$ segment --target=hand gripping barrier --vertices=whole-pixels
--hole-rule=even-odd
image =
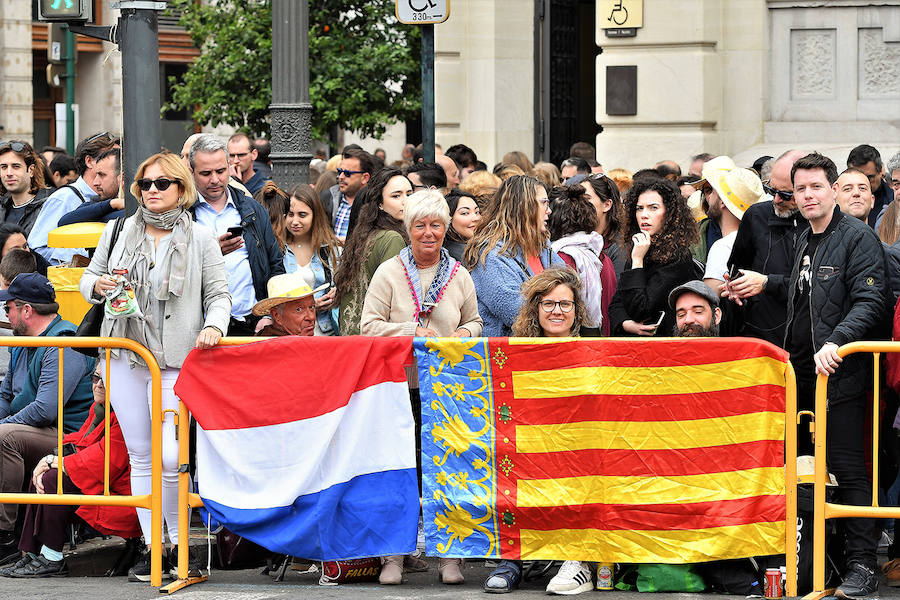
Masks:
[[[161,386],[160,369],[152,353],[141,345],[131,340],[122,338],[80,337],[5,337],[0,337],[0,346],[23,347],[46,347],[57,348],[59,365],[58,384],[58,405],[57,424],[63,423],[63,386],[64,348],[104,348],[106,361],[105,386],[106,390],[104,423],[105,435],[104,462],[104,495],[63,494],[63,469],[57,469],[57,494],[0,493],[0,503],[63,505],[127,506],[151,510],[151,525],[153,531],[162,532],[161,492],[162,488],[162,437]],[[150,495],[114,496],[110,495],[109,471],[110,467],[109,444],[110,418],[109,402],[111,386],[116,384],[110,380],[110,353],[113,348],[132,351],[142,358],[147,365],[152,377],[151,424],[151,491]],[[151,543],[151,585],[157,587],[161,586],[162,570],[162,536],[156,536]],[[62,456],[63,427],[57,426],[57,455]]]
[[[826,502],[826,484],[827,476],[826,453],[827,431],[827,375],[818,375],[815,397],[816,432],[814,452],[815,456],[814,509],[813,591],[805,596],[805,600],[812,600],[831,595],[832,589],[825,590],[825,519],[854,517],[875,518],[900,518],[900,507],[880,507],[878,501],[878,468],[880,375],[880,359],[882,353],[900,352],[900,342],[854,342],[838,348],[838,355],[842,357],[857,353],[873,353],[873,405],[874,409],[872,423],[872,506],[844,505]]]

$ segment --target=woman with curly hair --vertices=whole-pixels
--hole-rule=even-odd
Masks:
[[[578,336],[587,316],[586,308],[581,296],[581,280],[577,273],[570,269],[556,267],[547,269],[540,274],[533,277],[523,284],[521,293],[523,300],[521,308],[512,326],[513,335],[519,337],[573,337]]]
[[[341,262],[335,274],[334,283],[336,288],[335,302],[339,303],[339,335],[360,335],[360,322],[367,288],[378,266],[387,260],[399,254],[408,244],[408,236],[402,221],[406,197],[412,193],[412,183],[398,168],[385,167],[373,176],[357,197],[355,203],[361,203],[356,225],[347,237]]]
[[[469,270],[476,287],[479,312],[484,322],[483,336],[508,336],[521,303],[520,289],[523,282],[554,264],[562,265],[560,259],[549,247],[547,222],[551,213],[546,191],[539,181],[529,176],[517,175],[505,180],[498,191],[495,201],[487,207],[477,231],[466,247],[463,262]]]
[[[678,285],[698,277],[690,252],[690,247],[698,237],[697,224],[679,190],[672,182],[662,179],[639,179],[629,191],[624,202],[627,218],[625,233],[630,260],[620,278],[610,307],[613,335],[654,336],[672,331],[675,321],[667,302],[668,293]]]
[[[596,230],[597,213],[581,185],[556,186],[550,191],[551,205],[551,215],[549,223],[551,247],[567,265],[577,272],[583,284],[582,293],[587,312],[582,335],[587,337],[608,336],[610,331],[608,309],[616,287],[616,275],[612,261],[603,253],[604,239]]]

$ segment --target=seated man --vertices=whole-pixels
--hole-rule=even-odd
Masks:
[[[15,564],[0,570],[0,576],[19,578],[54,577],[67,575],[68,571],[62,552],[68,526],[73,522],[76,515],[104,535],[115,535],[125,538],[138,538],[141,534],[135,508],[120,506],[79,506],[31,504],[27,506],[19,548],[24,552]],[[63,477],[63,492],[71,494],[102,494],[104,486],[105,452],[106,438],[104,434],[105,389],[102,367],[98,367],[92,374],[93,386],[93,402],[87,419],[78,431],[65,437],[62,463]],[[109,476],[111,493],[118,495],[131,495],[129,458],[119,424],[114,413],[110,417],[109,442],[110,453]],[[57,492],[57,470],[61,462],[56,454],[49,454],[38,462],[33,472],[29,491],[41,494],[53,494]]]
[[[267,325],[256,334],[260,336],[279,336],[290,335],[313,336],[316,322],[316,309],[314,295],[323,288],[313,290],[298,273],[275,275],[267,283],[268,297],[255,305],[252,311],[254,315],[262,317],[269,316],[273,322]]]
[[[30,473],[39,460],[52,452],[57,444],[57,426],[68,433],[78,429],[87,417],[92,400],[91,381],[94,360],[71,349],[64,350],[62,393],[64,408],[63,424],[57,423],[59,383],[59,353],[52,347],[15,347],[11,353],[9,370],[0,387],[0,492],[15,493],[22,491],[26,473]],[[54,289],[47,278],[36,272],[17,275],[7,290],[0,290],[0,302],[4,302],[14,336],[48,336],[72,335],[77,327],[59,316]],[[16,504],[0,504],[0,562],[18,554],[18,539],[14,532],[18,508]]]

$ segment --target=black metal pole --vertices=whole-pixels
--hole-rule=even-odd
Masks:
[[[421,41],[422,53],[421,58],[422,102],[422,124],[423,158],[424,162],[435,162],[435,109],[434,100],[435,96],[434,89],[434,24],[421,25]]]
[[[161,150],[161,135],[158,34],[157,10],[141,8],[128,8],[129,2],[120,2],[121,14],[118,21],[117,39],[122,57],[123,115],[123,130],[122,157],[125,188],[126,215],[133,214],[137,209],[137,201],[128,190],[140,163]]]
[[[311,149],[311,127],[312,107],[309,101],[308,14],[308,0],[280,1],[272,2],[272,76],[272,101],[270,105],[273,178],[278,185],[288,191],[297,184],[309,182],[309,165],[312,158]]]

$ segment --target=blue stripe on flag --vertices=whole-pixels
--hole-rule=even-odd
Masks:
[[[418,482],[415,468],[362,475],[314,494],[300,496],[291,506],[263,509],[237,509],[203,498],[204,504],[214,519],[225,524],[228,529],[275,552],[315,560],[336,560],[406,554],[413,552],[416,548],[419,507]]]

